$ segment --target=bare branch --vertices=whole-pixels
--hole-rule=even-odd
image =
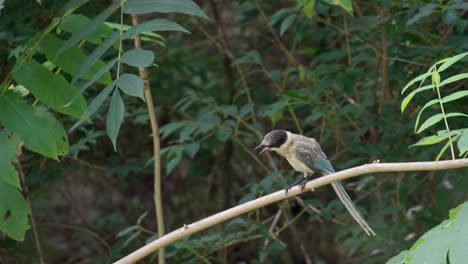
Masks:
[[[176,241],[191,234],[193,234],[243,214],[276,202],[301,194],[300,187],[293,187],[286,196],[284,189],[242,204],[193,223],[182,227],[144,246],[125,257],[115,262],[116,264],[133,263],[156,251],[160,248],[167,246]],[[309,191],[315,189],[339,180],[343,180],[365,174],[383,172],[425,171],[444,170],[468,167],[468,159],[459,159],[455,160],[428,162],[413,162],[391,163],[378,163],[368,164],[352,168],[318,178],[308,182],[304,190]]]

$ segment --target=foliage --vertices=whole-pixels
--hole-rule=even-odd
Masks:
[[[401,111],[404,111],[409,103],[417,93],[430,90],[436,91],[438,98],[431,100],[424,105],[419,112],[415,124],[415,132],[419,133],[443,120],[445,123],[446,129],[437,132],[437,135],[428,136],[421,139],[413,146],[419,146],[435,144],[447,140],[446,144],[439,153],[436,160],[438,160],[450,145],[452,152],[452,157],[455,158],[453,147],[453,143],[457,142],[460,157],[468,157],[468,151],[467,139],[468,135],[468,128],[463,128],[454,130],[450,130],[447,119],[450,117],[468,117],[466,114],[458,112],[445,112],[444,108],[444,104],[460,99],[468,95],[468,90],[456,91],[442,98],[440,90],[442,86],[468,78],[468,73],[463,73],[448,77],[442,81],[439,73],[445,70],[458,61],[463,59],[468,53],[466,52],[461,54],[448,58],[442,60],[436,63],[425,73],[411,80],[402,90],[402,94],[405,93],[410,86],[420,81],[419,87],[410,93],[402,100],[401,107]],[[434,106],[440,104],[441,113],[430,116],[427,120],[418,127],[421,116],[424,110]],[[433,84],[422,86],[425,81],[430,76]]]
[[[148,116],[143,100],[143,84],[135,67],[147,67],[159,123],[162,149],[163,189],[166,229],[171,230],[264,194],[284,188],[296,176],[287,163],[273,155],[258,157],[251,151],[266,131],[282,128],[316,138],[336,169],[343,169],[379,160],[383,162],[428,160],[452,158],[447,152],[451,142],[459,157],[467,156],[466,112],[466,63],[467,37],[466,3],[457,0],[444,2],[410,1],[245,1],[191,1],[129,0],[125,2],[73,0],[69,1],[1,1],[0,53],[2,82],[0,89],[0,229],[6,236],[0,235],[0,262],[37,262],[34,238],[28,230],[28,207],[24,197],[30,197],[46,262],[111,262],[155,238],[152,179],[148,164],[153,161]],[[166,248],[166,257],[170,263],[205,262],[293,263],[310,261],[316,263],[381,263],[415,243],[413,239],[440,222],[449,209],[467,200],[465,170],[431,173],[399,173],[362,177],[346,184],[346,188],[378,236],[370,241],[351,220],[335,196],[326,188],[251,213],[215,228],[180,241]],[[28,193],[21,193],[16,164],[23,165]],[[137,26],[130,25],[131,14],[145,14]],[[142,33],[142,48],[135,50],[133,36]],[[401,88],[406,85],[403,99],[400,103]],[[419,140],[416,132],[428,135]],[[407,148],[413,144],[425,148]]]
[[[407,264],[414,263],[463,263],[466,259],[468,257],[466,249],[468,226],[468,201],[449,211],[449,218],[425,233],[422,237],[418,239],[412,247],[408,250],[403,251],[399,254],[388,261],[387,264],[392,264],[403,263]]]

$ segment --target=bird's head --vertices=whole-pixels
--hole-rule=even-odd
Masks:
[[[262,141],[254,150],[259,151],[259,154],[263,154],[265,151],[269,151],[274,150],[281,147],[287,140],[288,136],[288,134],[286,130],[274,130],[265,135],[265,136]]]

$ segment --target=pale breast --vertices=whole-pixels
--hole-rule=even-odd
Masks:
[[[313,171],[308,167],[298,160],[295,155],[291,148],[282,148],[280,149],[275,149],[275,151],[286,159],[288,160],[288,161],[295,170],[301,172],[306,172],[313,173]]]

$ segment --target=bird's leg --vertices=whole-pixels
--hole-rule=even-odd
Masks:
[[[308,177],[311,176],[307,173],[304,173],[303,176],[300,176],[295,183],[292,184],[286,187],[285,192],[287,194],[290,188],[295,187],[293,186],[299,185],[301,188],[301,193],[305,187],[306,182],[307,184]]]

